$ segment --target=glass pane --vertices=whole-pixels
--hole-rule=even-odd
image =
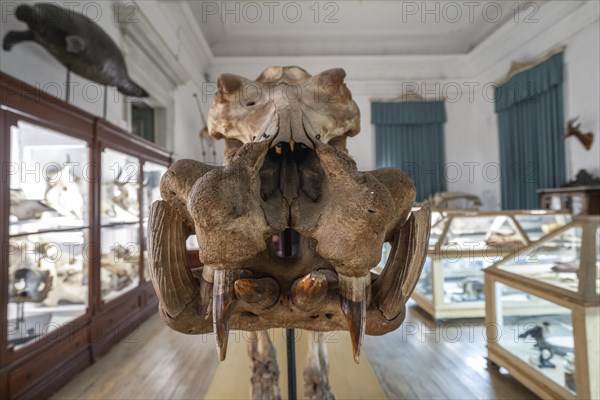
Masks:
[[[455,216],[452,220],[445,245],[448,249],[461,250],[483,250],[488,248],[500,250],[511,250],[522,246],[526,243],[524,238],[520,234],[513,221],[509,217],[502,215],[497,216]]]
[[[10,234],[32,233],[63,228],[79,228],[87,224],[88,218],[88,183],[93,173],[88,162],[88,148],[85,142],[39,126],[20,121],[17,126],[11,127],[11,164],[7,167],[10,177]]]
[[[417,283],[415,290],[421,294],[427,297],[432,298],[432,269],[433,271],[432,261],[431,257],[426,257],[422,272]]]
[[[16,349],[62,326],[85,313],[88,303],[88,276],[86,232],[74,232],[50,233],[22,236],[11,238],[8,247],[9,270],[8,295],[9,299],[7,328],[8,346]]]
[[[151,280],[151,276],[149,270],[148,247],[148,223],[144,221],[143,230],[143,244],[144,242],[143,258],[142,263],[143,261],[143,277],[145,281],[149,281]]]
[[[161,199],[160,190],[160,181],[163,174],[167,171],[167,167],[157,164],[149,162],[145,162],[143,167],[144,177],[143,187],[144,197],[143,201],[144,203],[144,207],[143,216],[145,220],[149,217],[150,206],[156,201]]]
[[[139,184],[140,166],[138,158],[127,155],[122,153],[107,149],[102,154],[102,179],[101,202],[101,210],[102,224],[106,224],[128,222],[135,222],[139,220],[139,207],[138,192]]]
[[[576,392],[575,379],[577,372],[575,368],[573,331],[571,310],[556,304],[497,282],[496,290],[499,295],[498,300],[497,330],[499,339],[499,344],[515,356],[531,366],[556,383],[574,393]]]
[[[101,235],[101,291],[103,300],[110,300],[139,285],[139,265],[140,249],[138,237],[139,237],[139,224],[131,224],[115,227],[108,227],[102,228]]]
[[[444,215],[440,212],[433,211],[432,214],[430,235],[429,244],[430,247],[434,247],[438,242],[443,231],[446,225],[447,219]]]
[[[570,214],[537,214],[533,211],[532,214],[522,215],[517,215],[514,217],[532,242],[538,240],[543,236],[571,222],[571,218]]]
[[[506,270],[516,274],[523,275],[533,279],[542,281],[574,291],[578,291],[579,285],[577,272],[579,268],[579,264],[581,245],[582,228],[576,226],[566,230],[561,234],[542,243],[538,246],[530,246],[517,253],[513,256],[505,263],[500,266],[500,269]]]
[[[449,303],[457,303],[479,301],[484,300],[484,288],[483,269],[488,267],[493,263],[493,259],[486,257],[471,257],[465,254],[465,257],[452,259],[446,257],[442,262],[444,277],[444,302]]]

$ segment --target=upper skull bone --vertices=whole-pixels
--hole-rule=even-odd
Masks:
[[[356,135],[360,129],[360,114],[358,108],[344,82],[345,72],[341,69],[332,69],[313,76],[300,67],[290,67],[271,67],[266,70],[254,81],[232,74],[222,74],[217,83],[218,89],[214,103],[209,113],[208,125],[211,136],[226,139],[225,159],[228,160],[231,153],[242,145],[253,141],[270,140],[274,143],[292,141],[310,146],[316,140],[336,146],[345,151],[345,137]]]

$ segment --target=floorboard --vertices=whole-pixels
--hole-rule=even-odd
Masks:
[[[538,399],[534,394],[509,375],[487,365],[483,323],[481,319],[471,320],[458,320],[447,322],[435,322],[413,303],[409,303],[406,321],[398,330],[383,336],[365,338],[365,352],[388,398],[395,399]]]
[[[392,399],[536,399],[535,395],[510,376],[493,367],[488,368],[485,357],[486,353],[482,320],[462,320],[444,323],[434,323],[418,307],[410,305],[406,321],[399,330],[383,336],[365,338],[364,351],[386,396]],[[158,316],[154,316],[144,323],[134,334],[115,346],[110,352],[76,377],[52,398],[61,399],[201,399],[206,397],[219,363],[212,335],[189,336],[176,333],[164,326]],[[331,357],[343,357],[343,351],[336,353],[332,348]],[[353,367],[353,362],[344,362],[348,369]],[[347,353],[352,354],[349,347]],[[331,362],[332,366],[339,363]]]

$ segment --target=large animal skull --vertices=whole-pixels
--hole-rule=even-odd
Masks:
[[[172,165],[161,181],[162,200],[152,204],[149,240],[152,277],[160,302],[160,314],[170,327],[183,333],[200,334],[215,331],[220,359],[225,357],[229,328],[253,331],[278,327],[307,329],[316,331],[349,330],[357,363],[364,334],[380,335],[396,329],[404,319],[405,305],[420,275],[428,242],[430,213],[428,205],[411,214],[415,193],[414,185],[402,171],[389,168],[360,173],[346,151],[346,138],[359,132],[359,111],[344,83],[345,71],[334,68],[313,77],[300,67],[270,67],[255,81],[224,73],[218,80],[218,92],[209,114],[209,129],[212,136],[226,140],[225,167],[209,166],[193,160],[181,160]],[[272,237],[289,228],[300,235],[297,253],[291,257],[279,257],[275,252]],[[203,266],[202,271],[191,271],[186,260],[185,241],[190,234],[197,234]],[[392,242],[392,251],[381,276],[370,272],[380,261],[383,242]]]

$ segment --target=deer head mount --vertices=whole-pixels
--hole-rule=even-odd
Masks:
[[[414,289],[424,262],[430,227],[430,213],[428,205],[411,213],[416,191],[412,181],[400,170],[389,168],[360,173],[346,151],[346,138],[358,134],[360,127],[359,110],[344,82],[345,70],[332,69],[313,76],[300,67],[269,67],[254,81],[226,73],[218,79],[218,91],[207,122],[211,136],[225,140],[225,167],[217,167],[190,160],[176,161],[161,180],[162,199],[152,205],[149,227],[149,252],[152,280],[159,299],[162,318],[173,329],[190,335],[215,331],[219,356],[224,360],[229,328],[255,332],[276,327],[306,329],[316,331],[349,330],[356,361],[364,334],[380,335],[396,329],[404,320],[405,304]],[[298,236],[297,252],[289,257],[278,256],[273,237],[291,230]],[[185,241],[192,233],[198,237],[202,270],[190,271],[186,258]],[[384,241],[392,244],[391,254],[381,275],[370,272],[379,262]]]
[[[586,150],[590,150],[592,145],[594,136],[592,132],[582,133],[580,130],[581,123],[575,124],[580,117],[575,118],[568,121],[564,136],[565,139],[571,136],[575,136],[583,145]]]

